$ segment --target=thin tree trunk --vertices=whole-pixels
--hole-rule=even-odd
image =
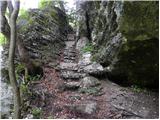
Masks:
[[[11,30],[10,35],[10,39],[9,54],[8,65],[9,63],[9,77],[11,84],[13,88],[14,96],[14,117],[15,119],[19,119],[21,115],[20,109],[21,103],[20,93],[19,86],[16,79],[15,69],[14,62],[15,53],[16,43],[17,33],[16,26],[16,22],[19,10],[19,1],[16,1],[15,3],[15,7],[11,15],[10,22],[10,28]]]

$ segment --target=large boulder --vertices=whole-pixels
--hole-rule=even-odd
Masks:
[[[96,78],[91,76],[88,76],[81,79],[81,85],[79,85],[83,88],[87,88],[94,87],[98,85],[100,85],[100,81]]]
[[[84,72],[85,72],[92,75],[101,75],[99,74],[103,73],[104,69],[103,66],[98,63],[93,63],[91,64],[90,64],[86,66],[83,68]]]

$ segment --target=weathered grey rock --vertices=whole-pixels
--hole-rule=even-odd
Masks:
[[[25,46],[29,52],[30,57],[35,60],[36,59],[37,61],[37,59],[41,62],[48,64],[50,59],[54,60],[55,59],[57,58],[56,54],[60,52],[60,49],[64,47],[64,42],[67,38],[67,28],[68,24],[67,21],[66,14],[58,8],[53,6],[53,2],[51,0],[49,5],[41,9],[31,9],[27,11],[29,16],[25,18],[24,18],[20,16],[18,20],[19,30],[18,32],[22,35],[22,39],[24,43]]]
[[[89,41],[87,37],[83,37],[79,39],[76,45],[76,49],[80,51],[82,48],[86,46],[86,45]]]
[[[75,63],[69,63],[61,62],[60,65],[60,69],[63,70],[78,70],[78,65]]]
[[[87,53],[82,53],[82,57],[80,59],[78,63],[80,67],[81,65],[82,67],[87,65],[91,63],[91,53],[89,52],[85,52]]]
[[[74,41],[75,39],[75,34],[69,34],[67,35],[68,41]]]
[[[96,78],[91,76],[88,76],[81,79],[81,87],[84,88],[94,87],[95,86],[100,85],[100,81]]]
[[[92,101],[87,101],[89,102],[80,103],[80,104],[66,105],[67,108],[75,112],[79,112],[79,113],[91,115],[92,114],[95,112],[96,112],[97,108],[97,103]]]
[[[73,71],[61,71],[61,77],[65,78],[66,79],[78,79],[83,77],[87,75],[85,73],[81,73]]]
[[[1,103],[0,107],[1,107],[0,111],[0,115],[5,116],[6,116],[7,119],[10,115],[11,109],[11,105],[13,105],[13,92],[11,91],[13,91],[11,86],[3,82],[1,82],[0,87],[0,103]]]
[[[73,81],[71,82],[65,82],[64,85],[64,89],[67,90],[74,90],[80,87],[80,82],[77,82]]]
[[[75,41],[66,41],[65,43],[66,45],[66,49],[69,48],[71,48],[75,46]]]
[[[69,99],[74,100],[80,100],[81,99],[81,95],[77,94],[72,95],[68,96]]]
[[[27,114],[27,117],[24,119],[33,119],[35,117],[31,114]]]
[[[103,66],[98,63],[93,63],[89,65],[88,65],[83,68],[84,72],[94,75],[95,75],[98,74],[96,75],[103,73],[104,69]]]

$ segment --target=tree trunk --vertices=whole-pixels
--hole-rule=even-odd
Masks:
[[[17,0],[15,3],[15,7],[11,15],[10,20],[10,39],[9,54],[8,65],[9,63],[8,69],[9,67],[9,77],[11,84],[13,88],[14,96],[14,119],[19,119],[21,115],[20,109],[21,103],[20,93],[19,86],[16,79],[15,69],[14,62],[15,53],[16,43],[17,33],[16,26],[16,22],[19,10],[19,3]]]

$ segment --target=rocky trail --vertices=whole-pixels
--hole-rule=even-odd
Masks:
[[[137,92],[134,91],[130,88],[122,87],[110,81],[106,78],[101,78],[99,79],[91,75],[94,74],[104,73],[104,69],[97,63],[92,63],[89,59],[91,53],[86,53],[81,55],[76,48],[75,34],[69,34],[68,39],[65,43],[66,45],[58,61],[60,63],[56,68],[44,67],[44,76],[40,81],[32,83],[32,85],[30,86],[32,93],[34,96],[31,100],[31,106],[37,108],[41,108],[42,112],[41,118],[58,118],[62,119],[69,118],[67,119],[76,118],[88,118],[92,119],[97,118],[97,119],[112,118],[158,118],[158,93],[151,92],[147,91]],[[29,114],[25,117],[29,118],[32,116]]]

